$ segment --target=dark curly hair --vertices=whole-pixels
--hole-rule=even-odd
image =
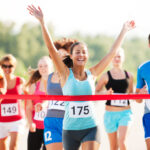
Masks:
[[[72,68],[73,67],[73,63],[72,60],[69,55],[70,53],[70,49],[73,44],[77,42],[78,41],[73,39],[67,38],[63,38],[63,39],[55,41],[54,44],[57,50],[59,51],[59,49],[63,49],[67,51],[68,52],[68,56],[66,56],[66,57],[63,61],[68,68]]]

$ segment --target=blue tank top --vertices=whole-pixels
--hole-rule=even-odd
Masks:
[[[95,117],[93,110],[94,110],[94,106],[93,102],[87,101],[74,101],[70,102],[65,102],[65,114],[63,124],[63,129],[66,130],[81,130],[91,128],[96,126],[97,125]],[[80,80],[75,79],[74,75],[71,69],[70,68],[70,73],[67,81],[62,89],[63,91],[63,95],[93,95],[95,92],[95,85],[93,77],[90,71],[88,70],[86,71],[87,77],[87,79],[83,81],[78,81]]]
[[[53,101],[49,101],[47,114],[46,117],[47,117],[63,118],[64,116],[64,111],[65,113],[64,109],[65,111],[64,103],[63,101],[59,101],[51,100]],[[63,95],[61,85],[60,87],[60,83],[55,83],[51,82],[51,80],[53,73],[51,73],[48,78],[47,90],[47,94],[50,95]]]

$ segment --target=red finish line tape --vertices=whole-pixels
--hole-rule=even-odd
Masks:
[[[74,96],[70,96],[54,95],[0,95],[0,99],[15,99],[32,100],[51,100],[68,101],[92,101],[109,100],[113,100],[130,99],[150,99],[150,94],[127,94],[129,95],[125,94],[116,94],[111,95],[86,95]]]

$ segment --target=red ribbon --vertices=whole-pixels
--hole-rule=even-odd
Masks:
[[[70,96],[54,95],[0,95],[0,99],[16,99],[33,100],[51,100],[68,101],[92,101],[109,100],[113,100],[130,99],[150,99],[150,94],[115,94],[111,95],[86,95],[74,96]]]

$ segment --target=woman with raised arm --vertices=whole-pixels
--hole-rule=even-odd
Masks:
[[[46,150],[44,143],[43,133],[44,131],[44,119],[46,115],[47,109],[47,107],[43,105],[47,102],[46,101],[38,100],[28,100],[26,103],[26,114],[29,125],[29,131],[27,143],[28,150],[38,150],[41,148],[43,149],[41,150]],[[48,77],[51,71],[53,71],[53,65],[49,57],[47,56],[43,56],[38,62],[38,69],[32,70],[29,72],[31,75],[28,82],[27,81],[26,87],[28,87],[30,96],[31,95],[46,95],[47,87],[47,83]],[[42,107],[44,109],[40,110],[38,109],[38,107]]]
[[[65,110],[63,101],[56,101],[52,100],[54,101],[49,101],[49,103],[46,117],[44,120],[44,139],[46,147],[47,150],[63,150],[62,139],[62,124],[64,116]],[[59,55],[63,61],[65,65],[69,68],[73,67],[72,66],[72,61],[69,56],[70,45],[71,46],[77,40],[63,38],[65,39],[58,40],[54,42],[54,44],[58,51]],[[62,93],[62,89],[60,83],[60,77],[57,71],[56,69],[56,71],[50,74],[48,78],[47,89],[47,94],[50,95],[63,95]]]
[[[131,119],[132,112],[131,111],[130,104],[129,100],[108,100],[106,103],[104,118],[104,125],[109,138],[110,148],[111,150],[115,150],[119,149],[122,150],[126,150],[125,141],[126,136],[129,123],[130,123]],[[102,93],[102,88],[105,86],[107,90],[106,93],[112,93],[110,92],[119,93],[133,93],[133,76],[128,72],[123,69],[122,66],[124,59],[124,50],[120,47],[118,52],[115,56],[112,61],[112,65],[113,65],[112,69],[102,75],[96,87],[96,94],[100,94],[101,91]]]
[[[10,140],[9,149],[12,150],[17,150],[18,144],[19,134],[22,129],[24,123],[23,116],[23,110],[21,105],[21,101],[17,99],[12,99],[6,100],[8,99],[3,99],[0,105],[0,149],[3,150],[7,150],[7,140],[10,135]],[[20,94],[24,91],[23,90],[24,79],[20,77],[14,75],[14,73],[16,66],[16,60],[14,56],[10,54],[8,54],[1,58],[0,62],[0,66],[2,67],[6,80],[7,84],[7,89],[6,94]]]
[[[85,70],[85,65],[88,59],[88,52],[87,47],[84,43],[78,42],[74,43],[71,47],[70,54],[71,58],[73,61],[73,68],[68,68],[65,66],[56,49],[45,25],[42,11],[40,7],[36,8],[32,5],[27,7],[31,15],[35,16],[39,21],[41,25],[42,30],[44,39],[49,51],[49,53],[55,65],[60,77],[60,81],[63,93],[63,95],[91,95],[95,93],[94,84],[95,80],[93,79],[96,77],[105,69],[117,52],[118,47],[120,47],[126,32],[134,28],[130,22],[126,22],[123,27],[117,39],[112,47],[110,51],[99,63],[88,70]],[[98,150],[100,144],[99,133],[99,129],[97,128],[97,124],[93,112],[93,103],[86,101],[78,102],[65,102],[65,114],[63,122],[63,145],[65,150],[78,150],[81,144],[83,150]]]

